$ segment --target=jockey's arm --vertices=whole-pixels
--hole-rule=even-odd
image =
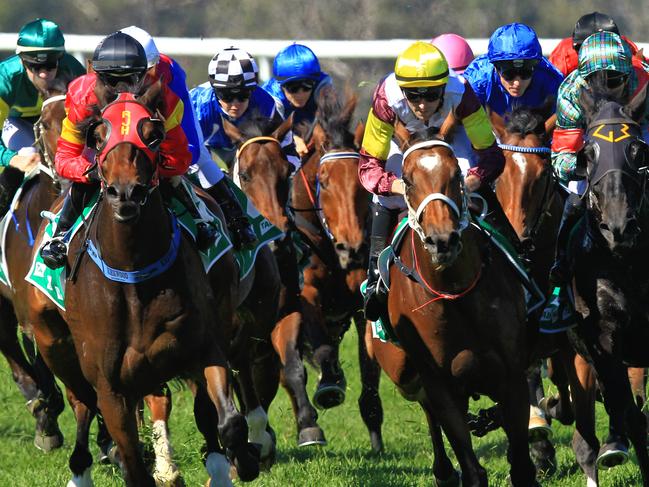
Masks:
[[[581,106],[573,100],[573,92],[578,93],[580,89],[564,82],[560,88],[557,101],[557,119],[552,142],[552,163],[561,181],[566,182],[570,181],[575,171],[577,162],[577,153],[584,147],[584,132],[581,122],[583,116]]]
[[[85,143],[80,132],[73,121],[67,116],[63,120],[61,137],[58,139],[55,157],[55,165],[57,173],[61,176],[74,182],[86,183],[90,180],[84,174],[92,163],[84,154]]]
[[[386,197],[393,193],[393,184],[399,178],[393,173],[384,169],[390,148],[390,144],[394,131],[394,123],[397,117],[391,109],[381,108],[378,116],[373,106],[370,110],[366,124],[361,148],[358,173],[361,184],[368,192]]]
[[[465,90],[459,103],[455,108],[455,115],[462,123],[478,159],[477,165],[469,169],[466,180],[469,190],[476,190],[480,185],[492,183],[503,171],[505,162],[502,150],[498,147],[490,122],[482,105],[469,84],[465,82]]]

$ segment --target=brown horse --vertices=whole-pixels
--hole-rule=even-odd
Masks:
[[[55,383],[53,376],[38,353],[27,359],[18,341],[17,327],[27,325],[27,296],[28,285],[24,278],[30,266],[29,256],[42,218],[40,214],[41,210],[49,208],[61,190],[61,183],[54,170],[52,162],[57,138],[43,136],[42,127],[59,126],[64,115],[65,81],[59,80],[60,84],[41,94],[44,100],[40,117],[34,126],[37,144],[44,164],[40,164],[39,173],[23,185],[19,202],[11,208],[4,241],[4,252],[3,259],[6,264],[4,270],[10,285],[0,284],[0,350],[8,361],[14,379],[27,402],[27,407],[36,419],[35,445],[46,452],[61,446],[63,438],[57,424],[57,418],[63,408],[62,395]],[[23,341],[26,351],[35,352],[31,338],[23,334]],[[21,181],[24,174],[7,166],[4,177],[11,173]]]
[[[357,151],[362,138],[363,128],[360,124],[354,133],[349,129],[357,98],[349,93],[344,101],[332,90],[319,100],[315,121],[305,138],[309,151],[295,177],[292,189],[292,209],[298,229],[313,249],[310,263],[304,272],[304,286],[302,292],[305,317],[306,346],[311,349],[308,357],[321,374],[313,399],[314,404],[323,408],[333,407],[341,403],[345,396],[345,378],[338,361],[338,350],[343,334],[349,327],[353,318],[357,328],[359,339],[358,347],[362,388],[358,401],[362,417],[370,433],[372,447],[376,452],[382,449],[381,427],[382,408],[378,391],[380,368],[368,355],[364,337],[365,321],[361,311],[362,306],[360,285],[366,278],[367,256],[367,224],[369,216],[369,195],[360,183],[357,176],[359,155]]]
[[[283,152],[281,142],[290,130],[292,123],[292,117],[281,123],[260,117],[252,117],[238,127],[224,120],[224,131],[237,147],[237,159],[234,166],[234,177],[260,213],[286,234],[283,239],[273,243],[273,250],[279,269],[282,285],[280,294],[278,320],[271,334],[270,341],[282,364],[279,368],[255,367],[253,375],[257,392],[265,411],[276,394],[279,379],[289,395],[296,416],[299,446],[326,444],[324,433],[317,423],[317,413],[309,401],[306,391],[306,370],[302,362],[301,351],[302,308],[300,300],[299,272],[297,268],[296,251],[292,240],[290,222],[286,210],[289,194],[291,166]]]
[[[137,428],[135,410],[140,399],[171,378],[183,374],[196,380],[195,418],[207,444],[209,471],[212,453],[226,451],[242,480],[251,480],[258,475],[258,461],[247,441],[247,428],[244,417],[237,412],[230,395],[229,374],[222,348],[222,326],[232,320],[232,292],[238,278],[232,254],[227,254],[216,263],[221,269],[221,296],[214,296],[196,250],[164,206],[157,184],[157,148],[164,135],[162,123],[150,114],[159,106],[160,83],[155,83],[137,102],[126,95],[102,110],[102,119],[93,131],[97,144],[102,191],[88,226],[71,240],[68,265],[73,268],[66,286],[65,311],[59,309],[34,286],[29,297],[30,319],[40,351],[50,368],[89,409],[90,417],[97,406],[102,411],[109,432],[118,447],[127,485],[154,485],[153,479],[147,472],[137,448]],[[75,477],[88,477],[92,460],[87,450],[87,431],[78,429],[77,444],[69,463]],[[109,131],[106,119],[122,130]],[[115,274],[132,276],[125,281],[115,280]],[[141,278],[137,269],[148,269]],[[43,238],[44,225],[36,242]],[[227,303],[217,309],[215,302]],[[76,265],[74,255],[81,255]]]
[[[387,317],[402,348],[373,339],[374,353],[380,364],[406,398],[419,401],[426,413],[435,452],[433,471],[438,482],[459,482],[444,449],[440,428],[444,430],[460,464],[463,485],[487,485],[487,473],[480,465],[471,446],[471,436],[466,422],[469,397],[476,393],[486,394],[502,405],[504,428],[509,441],[510,478],[513,485],[535,486],[535,468],[530,459],[527,438],[529,412],[525,375],[527,343],[523,289],[505,257],[488,244],[487,238],[470,221],[462,174],[452,150],[446,143],[435,139],[417,143],[418,136],[410,137],[402,126],[395,129],[404,151],[403,168],[409,226],[396,257],[399,263],[391,268]]]

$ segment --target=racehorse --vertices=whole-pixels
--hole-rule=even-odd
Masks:
[[[593,430],[582,431],[578,423],[580,454],[577,459],[584,470],[590,467],[597,479],[593,463],[601,467],[611,467],[628,460],[628,440],[634,445],[644,485],[649,485],[649,457],[647,453],[646,419],[634,401],[627,374],[627,366],[644,367],[649,366],[649,353],[645,345],[649,335],[649,323],[647,305],[649,294],[647,279],[649,264],[645,258],[648,241],[646,235],[649,224],[646,187],[649,153],[637,122],[643,114],[646,95],[646,86],[625,105],[607,95],[606,80],[595,74],[587,89],[583,89],[580,99],[587,126],[586,144],[582,152],[587,188],[585,195],[586,213],[572,242],[571,249],[574,253],[574,278],[571,286],[579,321],[572,337],[577,350],[592,363],[597,374],[605,407],[609,415],[609,434],[601,449]],[[592,415],[592,401],[589,408]]]
[[[244,417],[237,412],[231,397],[229,373],[223,351],[222,327],[228,325],[216,319],[233,320],[227,309],[216,309],[215,303],[232,301],[212,292],[197,252],[164,205],[158,186],[158,148],[165,136],[163,122],[152,115],[159,112],[161,83],[152,84],[137,101],[130,94],[124,94],[103,109],[99,121],[88,128],[96,142],[98,173],[103,186],[85,229],[71,239],[68,258],[69,276],[65,292],[65,311],[58,308],[35,287],[30,290],[29,315],[39,349],[50,368],[88,409],[87,417],[92,417],[97,407],[102,411],[109,433],[117,445],[127,485],[154,485],[154,480],[147,472],[137,447],[137,428],[135,410],[140,399],[168,380],[180,374],[194,379],[196,386],[194,410],[196,422],[207,443],[207,468],[214,477],[212,454],[225,451],[243,480],[251,480],[259,474],[258,453],[247,442],[247,427]],[[88,479],[92,459],[87,449],[88,421],[78,425],[76,446],[69,462],[75,478]],[[218,261],[222,278],[221,294],[230,295],[238,279],[232,254],[227,254]],[[44,224],[35,243],[38,249],[44,234]]]
[[[299,446],[326,444],[323,431],[317,423],[317,413],[309,401],[306,391],[306,372],[300,352],[302,313],[300,298],[299,273],[297,266],[296,252],[291,233],[286,209],[289,196],[289,179],[291,167],[282,150],[281,142],[292,127],[292,117],[279,124],[273,120],[255,116],[243,123],[238,127],[224,119],[224,131],[238,149],[232,175],[260,213],[285,234],[284,238],[273,243],[273,251],[279,268],[282,285],[279,303],[279,318],[272,332],[270,339],[281,363],[279,379],[289,395],[296,416]],[[277,392],[278,380],[270,377],[268,368],[255,367],[257,391],[265,411]],[[263,373],[264,379],[258,377]]]
[[[522,287],[505,257],[488,244],[487,237],[470,222],[468,200],[460,168],[450,145],[424,134],[412,136],[398,123],[395,132],[403,151],[403,176],[409,223],[389,276],[388,311],[382,322],[389,321],[401,347],[374,338],[372,345],[375,355],[383,369],[407,399],[418,401],[426,413],[435,452],[433,471],[438,483],[455,485],[460,482],[445,452],[440,427],[445,433],[460,464],[463,485],[487,485],[487,475],[473,452],[470,433],[466,421],[469,396],[475,393],[484,393],[502,404],[504,428],[509,441],[508,458],[511,466],[510,477],[513,485],[535,485],[535,468],[530,459],[527,437],[528,407],[525,375],[526,349],[525,305]]]
[[[35,351],[31,338],[24,334],[22,338],[26,350],[32,355],[28,361],[18,341],[17,328],[27,326],[27,297],[28,285],[24,278],[30,266],[29,255],[42,218],[39,211],[49,207],[61,192],[61,181],[56,174],[52,162],[56,144],[56,137],[43,137],[42,127],[59,126],[65,113],[63,103],[67,82],[58,78],[55,85],[42,94],[43,100],[41,115],[34,125],[37,145],[40,151],[43,164],[39,164],[39,172],[22,187],[20,199],[10,210],[4,242],[4,269],[9,285],[0,282],[0,349],[7,359],[14,379],[27,402],[27,407],[36,419],[36,431],[34,443],[38,448],[46,452],[61,446],[64,438],[58,427],[57,418],[63,409],[63,399],[52,374]],[[3,177],[15,177],[19,185],[23,179],[23,174],[8,166]]]
[[[293,181],[291,202],[296,225],[313,250],[310,263],[304,271],[304,286],[302,292],[305,317],[306,346],[311,349],[310,360],[321,373],[313,400],[318,407],[327,408],[340,404],[345,398],[345,378],[338,361],[338,348],[344,332],[348,329],[353,317],[358,333],[358,347],[362,388],[358,402],[362,417],[369,431],[373,451],[382,450],[381,424],[382,420],[382,408],[378,391],[380,368],[368,355],[365,340],[365,320],[361,311],[362,306],[360,285],[366,277],[367,257],[367,233],[369,213],[369,195],[361,185],[357,176],[359,155],[357,151],[363,134],[363,126],[359,124],[354,134],[350,129],[350,123],[358,98],[348,93],[343,100],[332,90],[320,96],[315,121],[304,138],[309,149]]]

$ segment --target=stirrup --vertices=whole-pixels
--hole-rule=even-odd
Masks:
[[[197,233],[196,238],[196,245],[200,251],[205,251],[209,249],[214,243],[218,234],[218,230],[214,226],[202,221],[197,221],[196,224]]]
[[[252,247],[257,241],[256,236],[247,218],[243,217],[233,218],[229,223],[228,228],[235,248]]]
[[[61,237],[54,237],[41,248],[39,252],[42,259],[46,266],[52,269],[57,269],[64,266],[66,264],[68,247]]]

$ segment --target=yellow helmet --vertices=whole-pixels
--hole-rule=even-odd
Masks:
[[[394,71],[398,85],[403,88],[440,86],[447,83],[449,71],[448,64],[443,54],[439,49],[428,42],[421,41],[417,41],[400,54],[397,58]]]

